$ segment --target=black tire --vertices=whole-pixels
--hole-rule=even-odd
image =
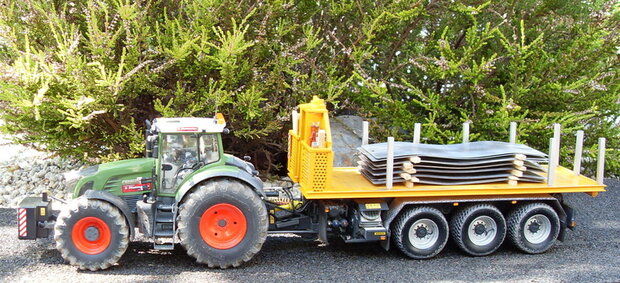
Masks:
[[[266,207],[256,193],[246,185],[238,181],[226,179],[209,181],[201,185],[185,199],[179,210],[178,223],[178,234],[181,244],[187,251],[188,255],[193,257],[199,262],[207,265],[212,268],[221,268],[236,267],[250,260],[255,254],[259,252],[267,236],[268,224],[268,219]],[[243,236],[237,239],[240,242],[228,241],[234,245],[230,247],[218,247],[214,243],[209,244],[207,240],[218,240],[217,233],[211,235],[203,229],[201,233],[201,220],[212,211],[216,214],[219,207],[241,212],[244,218],[246,228]],[[241,229],[232,219],[225,218],[217,221],[225,220],[219,224],[222,229]],[[212,217],[204,221],[215,221]]]
[[[448,224],[443,214],[435,208],[423,206],[424,207],[415,207],[402,212],[395,222],[392,229],[393,233],[393,242],[404,254],[413,259],[426,259],[431,258],[440,253],[445,246],[448,239]]]
[[[500,247],[504,240],[506,235],[506,222],[501,212],[495,206],[488,204],[477,204],[462,209],[456,212],[452,218],[450,224],[450,229],[451,237],[458,247],[466,253],[473,256],[483,256],[488,255],[494,252]]]
[[[56,247],[66,261],[80,269],[93,271],[106,269],[118,262],[128,247],[129,237],[129,230],[125,218],[118,208],[104,201],[98,200],[89,200],[82,197],[74,200],[64,209],[59,213],[54,229],[54,239],[56,243]]]
[[[559,234],[561,226],[559,218],[555,210],[548,205],[543,203],[533,203],[523,205],[512,211],[508,217],[508,237],[511,243],[520,250],[526,253],[533,254],[543,253],[552,247]]]

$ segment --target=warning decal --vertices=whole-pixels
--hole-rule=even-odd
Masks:
[[[150,191],[152,187],[152,183],[146,183],[142,184],[138,184],[122,185],[122,191],[123,193],[134,192],[146,191]]]

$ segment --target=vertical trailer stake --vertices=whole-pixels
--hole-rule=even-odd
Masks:
[[[463,124],[463,143],[469,143],[469,134],[470,126],[468,122],[464,123]]]
[[[583,148],[584,132],[580,130],[576,132],[576,143],[574,155],[573,170],[573,171],[575,175],[580,175],[581,167],[582,152]]]
[[[388,137],[387,147],[387,151],[386,182],[386,188],[388,189],[392,189],[393,185],[393,180],[394,158],[394,137]]]
[[[510,122],[509,137],[509,143],[514,144],[516,143],[516,139],[517,123],[515,122]]]
[[[296,135],[300,135],[299,131],[298,133],[298,129],[299,113],[297,111],[293,111],[292,114],[292,123],[293,123],[292,127],[293,131]]]
[[[367,121],[363,121],[362,125],[363,130],[362,135],[362,145],[367,145],[369,140],[369,122]]]
[[[554,184],[556,172],[556,165],[555,159],[556,161],[556,156],[558,153],[556,150],[556,146],[557,140],[554,138],[550,138],[549,158],[548,169],[547,183],[549,186],[553,186]]]
[[[559,123],[555,123],[553,126],[553,138],[555,138],[557,142],[558,146],[560,143],[561,129],[561,125]]]
[[[605,153],[605,149],[606,139],[604,138],[599,138],[598,149],[597,171],[596,178],[598,184],[600,185],[604,185],[604,175]]]
[[[421,125],[420,123],[415,123],[414,126],[414,135],[413,142],[414,144],[418,144],[420,143],[420,139]]]

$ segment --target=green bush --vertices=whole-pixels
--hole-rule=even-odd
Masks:
[[[586,130],[586,156],[593,157],[597,136],[608,137],[608,173],[620,176],[618,80],[619,6],[611,1],[495,1],[432,2],[393,1],[272,1],[268,2],[211,0],[156,1],[101,0],[83,1],[0,1],[0,106],[4,132],[19,133],[18,141],[37,145],[64,154],[98,162],[138,156],[143,152],[143,120],[161,116],[212,116],[216,112],[224,113],[233,132],[226,140],[227,150],[238,155],[251,155],[262,169],[276,172],[285,161],[286,137],[292,108],[316,95],[326,99],[335,113],[355,112],[373,120],[373,136],[382,141],[388,135],[410,140],[414,122],[422,122],[427,143],[457,143],[462,122],[472,122],[472,140],[506,140],[510,120],[519,122],[519,140],[546,151],[552,123],[563,124],[563,164],[570,164],[573,131]]]

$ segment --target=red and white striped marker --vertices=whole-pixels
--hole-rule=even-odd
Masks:
[[[23,208],[19,208],[18,211],[18,225],[19,237],[27,237],[27,210]]]

